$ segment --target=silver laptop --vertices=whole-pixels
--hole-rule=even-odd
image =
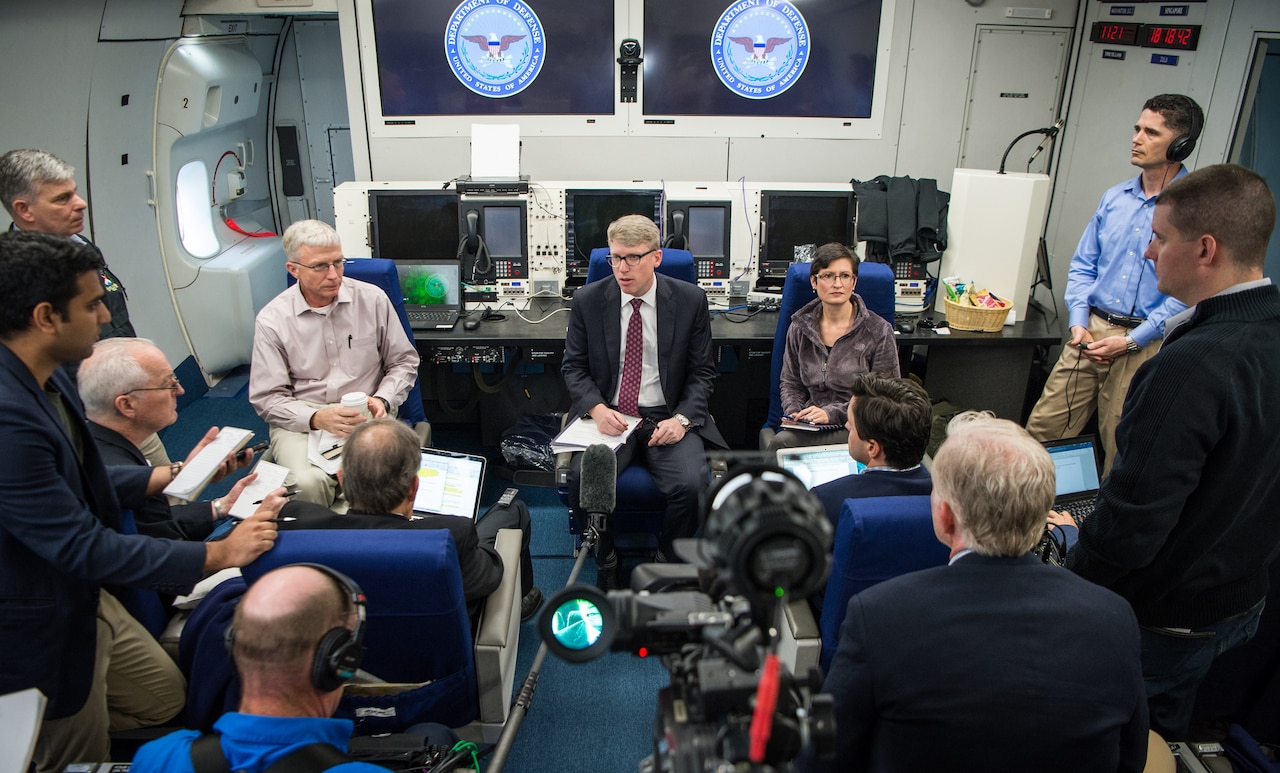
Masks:
[[[810,489],[814,487],[848,475],[861,473],[866,467],[849,456],[848,444],[830,444],[804,447],[780,449],[776,451],[777,465],[794,474]]]
[[[449,515],[476,519],[484,483],[487,460],[482,456],[429,448],[422,448],[418,488],[413,507],[414,513],[424,515]]]
[[[401,259],[395,261],[401,290],[405,300],[405,306],[411,329],[453,329],[463,308],[460,263],[455,259]]]
[[[1043,444],[1054,462],[1056,471],[1056,487],[1054,509],[1060,512],[1069,512],[1079,523],[1093,511],[1100,483],[1100,471],[1099,456],[1095,435],[1082,435],[1078,437],[1047,441]]]

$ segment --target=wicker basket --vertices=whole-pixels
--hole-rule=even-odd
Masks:
[[[999,309],[978,307],[955,304],[948,297],[945,301],[945,307],[948,327],[956,330],[990,332],[999,332],[1003,326],[1011,306]]]

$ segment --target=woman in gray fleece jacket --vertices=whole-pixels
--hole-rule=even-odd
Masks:
[[[780,377],[780,392],[784,417],[815,425],[845,425],[853,377],[868,372],[894,377],[900,376],[896,345],[891,324],[870,311],[854,290],[857,281],[858,259],[852,249],[837,243],[827,243],[815,251],[810,270],[810,281],[818,297],[794,313],[787,334],[783,365]],[[847,442],[848,432],[843,428],[819,431],[784,429],[775,434],[770,449]]]

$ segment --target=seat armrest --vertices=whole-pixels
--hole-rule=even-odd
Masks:
[[[486,598],[475,639],[475,661],[479,703],[479,722],[505,722],[513,691],[519,636],[521,601],[521,583],[520,554],[522,535],[517,529],[503,529],[498,531],[494,547],[503,560],[503,576],[498,588]]]
[[[779,635],[778,655],[781,661],[797,679],[805,679],[811,670],[819,667],[821,648],[821,638],[820,631],[807,600],[799,599],[788,602],[784,607],[784,618]]]

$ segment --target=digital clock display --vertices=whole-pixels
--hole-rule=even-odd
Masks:
[[[1136,45],[1140,25],[1136,23],[1127,23],[1103,21],[1093,22],[1089,40],[1093,42],[1126,45]]]
[[[1149,25],[1143,25],[1139,31],[1139,45],[1148,48],[1172,49],[1190,51],[1196,50],[1201,29],[1199,25]]]

